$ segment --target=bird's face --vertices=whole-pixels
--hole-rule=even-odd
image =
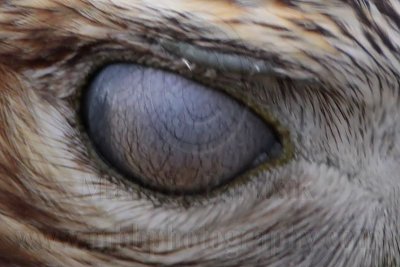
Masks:
[[[315,266],[353,267],[394,266],[400,263],[400,212],[398,207],[400,187],[400,132],[399,75],[400,5],[397,0],[331,0],[253,1],[163,0],[43,0],[9,0],[0,4],[0,263],[11,266]],[[273,142],[256,164],[244,164],[267,139]],[[142,177],[139,182],[129,176],[130,172]],[[183,114],[191,114],[191,123]]]

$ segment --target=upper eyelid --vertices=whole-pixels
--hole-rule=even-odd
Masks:
[[[190,44],[182,42],[174,42],[167,40],[161,40],[160,45],[168,51],[176,55],[200,65],[222,71],[236,73],[253,75],[268,74],[272,74],[279,75],[272,66],[263,60],[232,53],[224,53],[200,48]]]

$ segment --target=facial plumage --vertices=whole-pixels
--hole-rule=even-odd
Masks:
[[[399,262],[399,167],[400,151],[399,58],[398,54],[400,6],[397,0],[377,1],[334,0],[330,1],[238,1],[174,0],[152,1],[59,0],[29,1],[9,0],[0,4],[0,234],[0,261],[3,265],[40,266],[144,266],[172,265],[179,266],[366,266],[396,266]],[[206,83],[252,105],[280,129],[289,151],[286,160],[253,174],[246,181],[206,197],[170,198],[132,184],[124,184],[94,159],[79,125],[77,100],[88,78],[97,67],[112,61],[128,61],[165,68],[183,75],[204,79]],[[228,57],[231,62],[245,60],[245,67],[259,61],[266,64],[261,73],[223,71]],[[212,52],[214,57],[204,58]]]

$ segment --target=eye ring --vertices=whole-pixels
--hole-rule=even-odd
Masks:
[[[203,190],[203,192],[197,191],[188,192],[165,190],[160,190],[160,188],[150,186],[137,180],[126,180],[127,175],[122,173],[111,164],[95,149],[93,149],[93,142],[86,136],[85,141],[88,145],[90,153],[90,158],[94,159],[101,166],[102,173],[115,182],[123,185],[128,190],[139,190],[151,198],[156,197],[156,199],[162,198],[177,199],[185,199],[190,196],[191,202],[197,199],[200,201],[206,196],[208,198],[216,197],[223,193],[243,183],[246,183],[250,177],[253,177],[259,173],[267,171],[269,168],[284,164],[287,160],[291,158],[292,152],[290,143],[286,137],[289,136],[287,131],[264,109],[257,106],[257,102],[251,103],[252,99],[240,94],[237,90],[233,90],[228,94],[236,99],[237,98],[247,106],[251,107],[251,111],[258,115],[264,121],[273,127],[274,133],[278,136],[279,141],[283,141],[280,148],[281,149],[279,157],[271,159],[267,162],[262,162],[250,170],[246,170],[237,174],[235,179],[230,180],[223,183],[214,188]],[[93,69],[93,78],[105,66],[119,63],[130,64],[130,61],[104,61],[100,68]],[[87,127],[85,120],[82,120],[82,115],[79,116],[83,126],[82,130],[85,131]],[[83,93],[80,99],[84,99],[87,95],[87,90],[83,88]],[[224,92],[225,88],[219,86],[217,90]],[[201,84],[208,84],[208,82],[202,80]],[[80,114],[82,114],[82,109],[79,106]],[[169,72],[168,68],[166,71]]]

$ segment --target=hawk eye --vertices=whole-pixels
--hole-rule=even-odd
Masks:
[[[105,66],[91,82],[83,103],[83,112],[88,134],[96,150],[111,167],[128,179],[152,189],[175,194],[198,193],[211,190],[229,181],[268,158],[279,141],[273,130],[261,119],[246,107],[227,95],[170,72],[126,63],[119,63]]]

